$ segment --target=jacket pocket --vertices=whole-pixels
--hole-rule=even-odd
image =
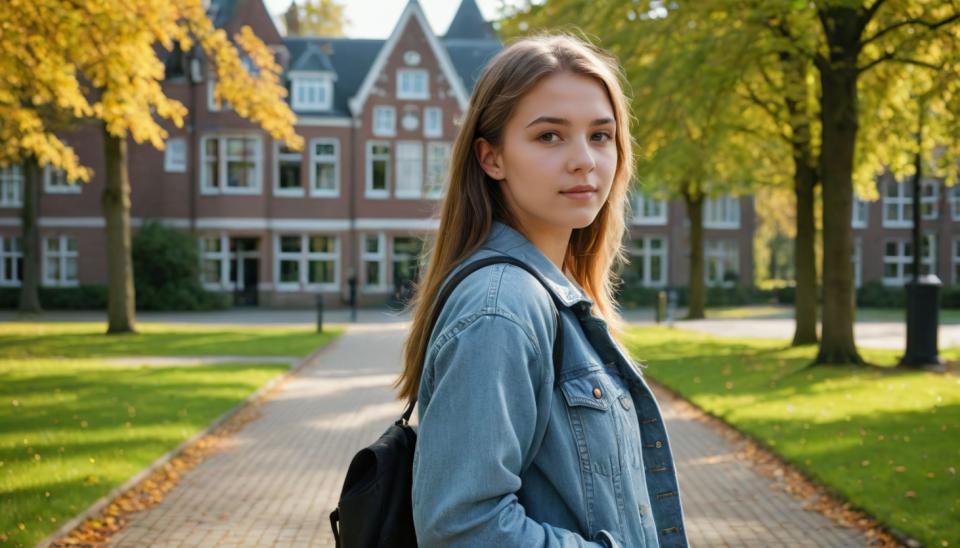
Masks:
[[[613,405],[619,405],[613,384],[600,365],[584,374],[561,382],[560,389],[567,407],[571,431],[578,452],[580,477],[587,517],[587,526],[593,532],[603,529],[622,531],[624,507],[622,463],[622,443],[618,420],[614,413]]]

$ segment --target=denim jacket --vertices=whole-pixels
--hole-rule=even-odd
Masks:
[[[563,355],[559,383],[555,385],[552,358],[555,323],[550,295],[531,274],[514,265],[494,264],[469,274],[451,294],[430,336],[418,398],[418,438],[413,466],[413,514],[419,543],[423,546],[513,547],[518,546],[622,546],[640,548],[688,546],[671,447],[658,405],[636,362],[611,338],[605,321],[591,314],[593,302],[521,233],[502,222],[495,222],[485,245],[455,269],[446,280],[469,262],[499,254],[518,258],[542,273],[561,302],[560,316],[564,326]]]

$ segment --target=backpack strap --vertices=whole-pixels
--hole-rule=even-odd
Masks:
[[[560,315],[559,308],[564,305],[553,292],[541,274],[526,263],[515,258],[503,255],[481,259],[470,263],[451,278],[441,291],[432,310],[430,326],[431,333],[447,300],[457,285],[470,274],[479,269],[493,264],[508,263],[522,268],[535,277],[547,291],[551,297],[557,329],[555,333],[552,358],[555,375],[554,383],[558,383],[562,363],[563,349],[563,327]],[[417,400],[415,395],[409,402],[398,424],[408,424]]]

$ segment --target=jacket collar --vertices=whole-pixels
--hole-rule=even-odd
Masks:
[[[577,307],[589,311],[594,303],[585,293],[577,283],[568,279],[552,261],[524,235],[512,227],[501,221],[494,220],[489,236],[483,247],[499,252],[520,260],[535,268],[545,279],[550,289],[555,295],[566,307],[570,308],[579,303],[588,303]]]

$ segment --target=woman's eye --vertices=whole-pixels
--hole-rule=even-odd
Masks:
[[[559,135],[555,132],[548,132],[541,134],[538,138],[540,141],[548,143],[556,143],[559,139]]]
[[[593,140],[600,142],[605,142],[612,139],[612,135],[608,132],[600,132],[593,134]]]

